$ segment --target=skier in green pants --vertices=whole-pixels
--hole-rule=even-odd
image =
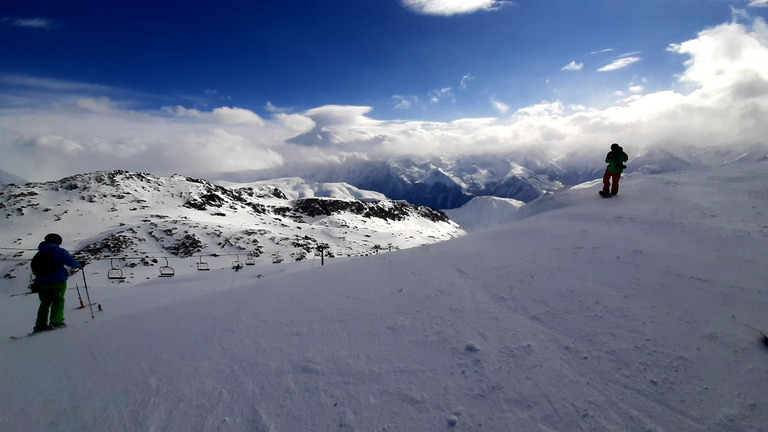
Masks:
[[[63,312],[67,282],[70,273],[64,266],[77,269],[82,267],[86,264],[74,260],[68,251],[60,247],[63,240],[60,235],[51,233],[47,235],[38,247],[38,252],[32,262],[32,267],[35,278],[33,285],[33,290],[38,293],[40,301],[34,332],[40,332],[65,327]]]

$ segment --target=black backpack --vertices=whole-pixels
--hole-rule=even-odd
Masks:
[[[50,275],[56,271],[60,265],[56,260],[54,254],[54,248],[50,248],[36,253],[31,262],[31,267],[32,271],[35,276],[45,276]]]

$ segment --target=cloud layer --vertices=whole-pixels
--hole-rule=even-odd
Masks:
[[[609,64],[597,69],[598,72],[612,71],[624,68],[628,66],[641,60],[641,57],[623,57],[616,60]]]
[[[449,16],[459,14],[473,13],[479,11],[490,11],[498,9],[511,2],[506,1],[492,0],[402,0],[403,5],[410,10],[420,14]]]
[[[0,20],[0,24],[9,25],[14,27],[18,27],[31,29],[35,29],[50,30],[55,26],[51,20],[44,18],[22,18],[6,17],[2,17]]]
[[[566,101],[554,100],[514,109],[489,96],[489,103],[499,112],[499,117],[459,119],[450,122],[378,121],[371,107],[327,105],[297,113],[267,103],[268,119],[242,107],[224,106],[207,111],[175,105],[152,111],[134,109],[131,100],[114,96],[121,93],[96,85],[14,76],[0,77],[5,89],[0,94],[0,135],[1,169],[34,180],[53,179],[79,172],[118,168],[167,174],[203,175],[210,172],[229,172],[316,163],[338,163],[348,158],[381,158],[418,154],[466,154],[503,153],[531,145],[563,152],[591,145],[604,147],[614,141],[634,150],[650,145],[680,142],[705,146],[765,142],[768,122],[768,26],[761,18],[748,23],[729,22],[700,32],[696,38],[668,46],[668,55],[678,57],[685,67],[672,88],[644,94],[645,87],[636,82],[617,92],[619,100],[604,109],[570,105]],[[447,87],[431,94],[430,103],[451,102],[452,90]],[[411,96],[395,96],[394,102],[404,110],[418,100]],[[605,67],[625,65],[636,57],[626,56]]]

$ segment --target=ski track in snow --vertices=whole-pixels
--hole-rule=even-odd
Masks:
[[[67,329],[18,341],[0,341],[1,406],[0,431],[146,430],[261,431],[759,431],[768,429],[768,349],[759,342],[759,329],[768,328],[766,251],[768,202],[765,164],[750,164],[684,173],[626,178],[616,199],[600,200],[594,188],[573,189],[522,208],[515,222],[448,242],[312,268],[307,263],[259,270],[262,275],[217,271],[170,280],[152,280],[119,290],[89,279],[93,300],[105,305],[92,321],[88,310],[71,310],[76,299],[68,292]],[[38,301],[30,296],[0,299],[0,313],[11,323],[10,334],[27,332]]]

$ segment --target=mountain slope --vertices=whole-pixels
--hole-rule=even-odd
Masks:
[[[116,258],[110,262],[98,261],[95,268],[105,273],[111,267],[127,267],[128,276],[121,283],[155,275],[158,265],[168,266],[168,258],[187,267],[201,255],[229,255],[225,263],[247,258],[303,260],[320,246],[327,247],[326,255],[352,255],[374,253],[377,248],[407,248],[461,236],[464,232],[443,214],[432,209],[389,200],[380,194],[361,190],[342,184],[310,185],[294,180],[280,185],[291,187],[292,200],[281,190],[267,182],[231,189],[215,185],[207,181],[177,175],[165,178],[143,173],[107,171],[79,175],[52,182],[3,187],[0,192],[0,244],[18,250],[0,251],[0,256],[22,259],[19,250],[35,249],[47,232],[58,232],[65,240],[65,246],[81,259],[92,260]],[[26,283],[27,268],[0,262],[0,275]],[[293,189],[304,190],[301,198]]]
[[[316,182],[345,182],[360,188],[379,192],[391,198],[440,209],[457,209],[477,196],[492,196],[529,202],[547,193],[602,177],[606,167],[604,160],[611,143],[606,143],[604,147],[585,146],[562,153],[534,145],[513,150],[502,154],[404,157],[385,160],[360,160],[352,158],[334,164],[318,166],[287,166],[265,171],[222,175],[242,181],[249,181],[255,178],[268,179],[289,175],[298,176]],[[666,173],[726,164],[752,162],[768,157],[768,145],[757,143],[730,143],[726,146],[706,147],[670,143],[642,146],[627,142],[625,149],[630,157],[626,173]]]
[[[10,184],[16,184],[20,185],[28,182],[22,178],[18,176],[2,170],[0,170],[0,186]]]
[[[335,262],[286,274],[268,265],[261,279],[253,273],[218,271],[195,277],[153,280],[119,291],[93,282],[90,295],[105,306],[92,320],[88,311],[66,310],[69,328],[19,341],[0,340],[1,430],[200,430],[207,431],[386,430],[409,431],[479,430],[570,431],[641,430],[657,431],[764,430],[768,420],[768,352],[758,338],[758,328],[768,328],[765,311],[768,304],[764,215],[768,213],[768,177],[763,163],[653,176],[632,176],[623,184],[621,196],[600,200],[593,185],[559,193],[521,208],[514,223],[446,242],[374,257]],[[23,333],[34,319],[35,299],[2,297],[0,311],[9,332]]]
[[[445,210],[445,214],[454,221],[458,223],[464,229],[469,231],[476,229],[487,229],[512,220],[517,211],[526,204],[523,202],[511,199],[499,198],[491,196],[485,196],[481,197],[476,197],[458,209]]]
[[[379,192],[392,199],[405,200],[413,204],[428,206],[438,209],[458,208],[476,196],[494,196],[528,202],[542,195],[546,192],[560,189],[563,185],[514,162],[514,156],[488,156],[436,157],[424,158],[402,158],[386,160],[347,160],[340,164],[311,168],[287,167],[261,172],[252,172],[226,176],[242,180],[246,178],[267,179],[286,175],[287,171],[301,173],[300,177],[315,182],[345,182],[360,188]],[[526,161],[533,163],[529,157]]]

